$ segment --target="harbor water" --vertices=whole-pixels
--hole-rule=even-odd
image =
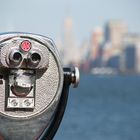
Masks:
[[[60,127],[54,139],[55,140],[140,140],[140,76],[117,76],[119,75],[111,76],[96,76],[89,74],[81,74],[80,86],[76,89],[70,89],[69,98],[67,108],[63,119]]]

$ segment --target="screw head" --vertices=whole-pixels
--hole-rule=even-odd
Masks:
[[[30,106],[31,104],[31,103],[27,98],[24,102],[24,103],[26,106]]]
[[[11,103],[13,106],[17,106],[18,105],[18,101],[17,103],[16,99],[13,99],[11,102]]]

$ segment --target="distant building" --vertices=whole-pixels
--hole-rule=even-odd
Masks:
[[[124,35],[127,33],[127,27],[125,23],[121,21],[117,20],[112,20],[110,21],[106,24],[104,34],[105,38],[105,42],[110,42],[112,45],[112,47],[120,48],[122,45]]]
[[[110,57],[106,63],[106,67],[110,67],[115,69],[120,70],[120,55],[115,55],[111,57]]]
[[[102,28],[98,27],[96,27],[93,32],[91,36],[90,47],[90,60],[94,60],[98,58],[99,56],[100,58],[100,48],[103,41],[103,32]]]
[[[131,44],[127,45],[127,46],[124,51],[125,59],[125,64],[126,72],[130,72],[134,73],[136,69],[135,67],[136,65],[136,48],[135,44]]]
[[[80,62],[82,63],[88,60],[86,59],[89,59],[90,49],[89,41],[85,40],[81,45],[79,49],[80,57]]]
[[[108,22],[105,27],[104,34],[104,39],[103,56],[103,62],[104,66],[115,68],[118,70],[120,70],[122,68],[120,64],[122,61],[121,57],[123,50],[123,45],[124,45],[123,43],[124,37],[127,33],[127,25],[123,22],[119,20],[112,20]]]
[[[71,17],[67,17],[64,22],[64,34],[63,39],[64,39],[63,43],[64,41],[63,46],[63,63],[64,65],[68,65],[72,63],[79,63],[79,51],[77,45],[76,47],[76,42],[74,38],[73,25],[73,19]]]
[[[120,66],[120,56],[122,51],[123,50],[118,48],[112,47],[112,44],[108,42],[107,44],[106,42],[103,48],[103,54],[102,58],[103,64],[104,66],[111,67],[119,69],[120,68],[119,64]],[[116,64],[113,64],[114,63]]]
[[[123,52],[121,56],[121,70],[122,72],[131,73],[140,73],[140,44],[139,46],[140,42],[140,38],[139,36],[135,34],[130,34],[130,33],[126,35],[125,36],[123,42],[124,46],[123,48]]]

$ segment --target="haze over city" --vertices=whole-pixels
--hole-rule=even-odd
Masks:
[[[81,0],[83,1],[77,0],[61,0],[57,1],[53,0],[49,1],[50,0],[28,0],[20,1],[16,0],[12,1],[5,0],[1,0],[0,9],[0,15],[1,19],[0,26],[0,32],[13,31],[17,31],[32,32],[42,34],[50,37],[54,40],[61,36],[63,31],[64,26],[64,21],[67,16],[72,16],[74,23],[74,31],[75,37],[78,42],[88,38],[93,29],[98,26],[103,27],[106,22],[111,19],[117,19],[122,20],[127,23],[130,31],[133,32],[140,33],[140,17],[139,19],[140,7],[139,9],[140,1],[138,0],[106,0],[106,2],[99,0]]]

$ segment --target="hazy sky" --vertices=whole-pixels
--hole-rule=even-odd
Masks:
[[[55,39],[63,33],[63,29],[64,19],[68,16],[73,17],[75,38],[81,41],[82,40],[88,38],[92,30],[97,26],[103,27],[106,22],[111,19],[120,19],[127,23],[130,31],[140,33],[140,0],[0,0],[0,32],[13,31],[20,31],[37,33],[45,35]]]

